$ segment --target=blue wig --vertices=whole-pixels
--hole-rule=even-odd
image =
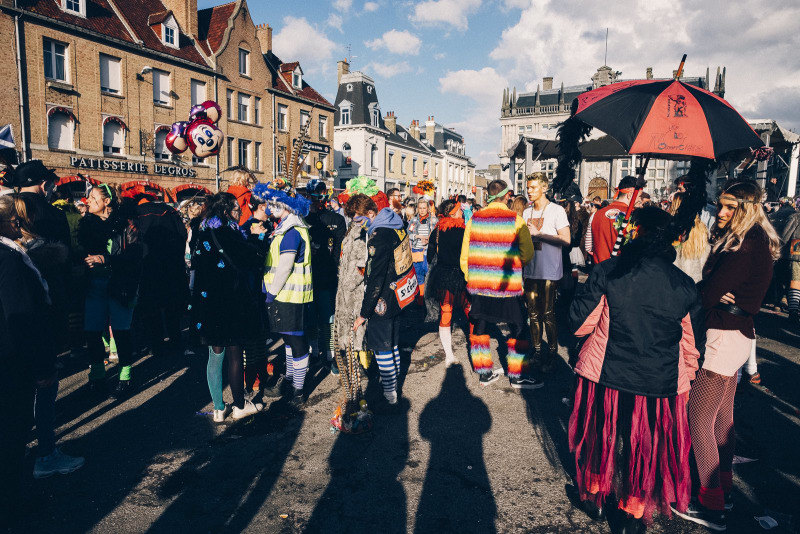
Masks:
[[[310,201],[304,197],[297,195],[291,196],[284,191],[271,188],[269,183],[258,183],[253,187],[252,194],[272,206],[282,207],[295,214],[304,217],[308,215],[310,208]]]

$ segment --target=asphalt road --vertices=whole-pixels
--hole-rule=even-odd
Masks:
[[[57,411],[60,445],[66,453],[86,456],[86,465],[75,473],[27,483],[22,504],[23,521],[19,532],[114,532],[217,532],[426,533],[609,532],[608,523],[593,523],[575,506],[574,463],[567,449],[566,426],[570,410],[562,400],[569,395],[572,378],[565,355],[542,389],[521,393],[508,387],[506,378],[482,388],[470,370],[463,331],[455,327],[454,342],[461,366],[446,370],[435,327],[426,328],[418,311],[404,316],[403,355],[406,372],[400,409],[385,414],[377,402],[374,430],[359,436],[331,434],[329,420],[341,394],[337,378],[319,368],[306,381],[313,389],[305,413],[296,415],[278,401],[256,416],[237,423],[214,425],[208,417],[211,406],[205,380],[206,354],[198,349],[197,355],[140,359],[133,370],[139,392],[124,402],[91,400],[86,390],[87,372],[79,362],[65,357]],[[767,510],[782,524],[771,532],[798,532],[800,520],[800,338],[779,332],[783,317],[762,313],[757,320],[759,365],[763,380],[761,388],[743,384],[736,398],[737,455],[757,461],[735,465],[735,507],[729,518],[729,532],[761,532],[753,517]],[[657,517],[649,532],[706,532],[677,518]],[[380,394],[375,378],[368,385],[368,399]],[[35,440],[27,460],[32,471]]]

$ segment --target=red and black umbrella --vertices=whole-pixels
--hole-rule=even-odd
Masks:
[[[726,153],[739,149],[761,147],[764,143],[746,121],[727,101],[711,92],[675,79],[663,80],[637,80],[615,83],[583,93],[577,99],[576,118],[611,135],[631,154],[646,154],[656,157],[684,157],[688,160],[692,156],[715,159]]]

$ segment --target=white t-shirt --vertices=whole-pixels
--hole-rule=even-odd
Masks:
[[[563,276],[562,247],[541,241],[537,242],[534,237],[535,253],[532,261],[523,267],[523,278],[545,280],[560,280]],[[526,223],[531,219],[543,218],[541,233],[554,236],[558,235],[558,230],[569,227],[569,222],[564,208],[557,204],[549,202],[544,209],[536,212],[532,206],[525,209],[523,213],[523,218]]]

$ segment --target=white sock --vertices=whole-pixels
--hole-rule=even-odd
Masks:
[[[452,343],[452,334],[451,327],[447,327],[439,326],[439,335],[446,357],[446,362],[452,362],[456,361],[453,350]]]

